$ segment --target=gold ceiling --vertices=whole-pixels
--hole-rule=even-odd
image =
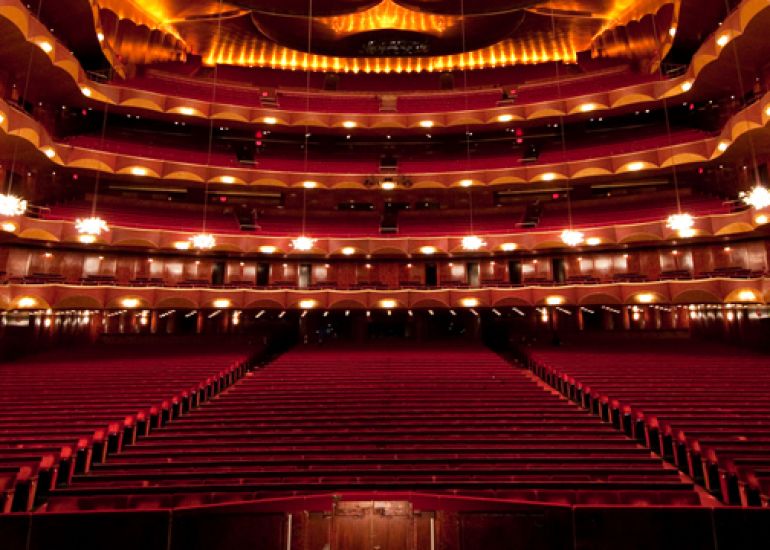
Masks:
[[[639,58],[657,55],[670,45],[669,27],[675,27],[680,0],[468,0],[463,13],[460,0],[312,0],[312,16],[308,0],[91,0],[105,36],[104,45],[113,49],[127,62],[140,63],[178,59],[191,54],[200,56],[206,65],[224,64],[302,70],[380,73],[461,70],[558,61],[575,62],[579,52],[590,51],[597,55],[596,39],[601,36],[605,54]],[[620,46],[606,43],[607,36],[616,36]],[[629,38],[624,36],[629,25],[634,26]]]

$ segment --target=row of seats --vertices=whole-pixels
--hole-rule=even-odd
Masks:
[[[137,157],[164,161],[238,169],[245,169],[234,151],[216,150],[209,153],[204,150],[176,145],[112,138],[102,139],[97,136],[69,136],[61,144],[85,149],[109,152],[130,157]],[[599,143],[570,144],[566,151],[556,148],[542,151],[536,161],[528,164],[534,165],[553,164],[571,161],[608,158],[612,156],[657,149],[675,144],[691,143],[709,138],[712,134],[690,129],[643,138],[632,136]],[[270,156],[266,154],[256,155],[253,169],[266,171],[358,175],[368,176],[380,172],[380,158],[376,156],[365,156],[359,155],[348,158],[330,158],[312,157],[306,162],[299,156],[274,153]],[[455,156],[433,156],[426,160],[424,155],[399,159],[399,172],[412,175],[514,169],[525,165],[521,156],[508,153],[477,155],[466,158]]]
[[[74,475],[88,472],[93,464],[103,462],[107,454],[118,452],[121,448],[210,398],[241,376],[245,370],[247,354],[245,349],[211,350],[197,344],[175,345],[168,343],[161,346],[109,345],[77,351],[58,350],[15,362],[0,364],[0,512],[27,511],[40,504],[53,488],[67,485]]]
[[[770,358],[743,350],[710,343],[680,340],[664,341],[651,344],[630,342],[575,345],[549,349],[535,348],[529,354],[529,366],[536,374],[587,409],[599,415],[676,465],[727,504],[768,505],[770,493],[770,398]]]
[[[403,349],[337,349],[309,348],[291,351],[265,367],[252,372],[222,395],[83,473],[75,475],[72,485],[54,490],[47,511],[188,506],[262,498],[352,490],[398,491],[412,490],[567,503],[654,504],[699,504],[693,485],[633,441],[541,385],[527,370],[516,368],[486,349],[451,345],[439,348]]]
[[[375,114],[381,111],[381,99],[379,94],[343,93],[314,91],[310,93],[303,91],[286,89],[273,92],[271,87],[264,89],[227,83],[217,85],[216,92],[211,83],[204,81],[153,72],[122,82],[120,86],[175,96],[183,90],[184,97],[201,101],[235,105],[252,108],[269,107],[298,112],[308,111],[326,113]],[[653,81],[659,78],[659,74],[648,75],[632,72],[622,67],[617,69],[566,79],[561,85],[558,94],[552,78],[543,81],[515,86],[502,87],[498,85],[491,88],[423,93],[397,93],[396,111],[402,113],[429,113],[491,109],[497,107],[502,99],[504,89],[516,105],[530,104],[608,91]],[[271,98],[270,102],[265,102],[265,97]]]
[[[652,194],[648,196],[637,196],[633,202],[620,200],[571,205],[572,226],[582,228],[662,221],[676,209],[674,199],[666,194]],[[203,216],[200,209],[148,204],[140,206],[101,201],[98,213],[113,226],[190,231],[200,231]],[[469,213],[443,209],[427,210],[410,209],[398,212],[398,236],[466,235],[469,230]],[[339,236],[380,236],[380,212],[349,212],[337,211],[330,215],[308,214],[304,224],[306,232],[316,237]],[[523,207],[479,208],[474,217],[474,230],[481,234],[515,233],[533,230],[521,227],[524,211]],[[300,213],[267,211],[257,215],[256,222],[258,228],[248,235],[295,235],[302,225]],[[681,199],[682,208],[694,216],[729,213],[729,208],[719,198],[684,195]],[[221,207],[210,207],[207,212],[207,229],[212,232],[226,234],[242,234],[235,215]],[[570,217],[565,204],[558,202],[543,205],[537,230],[553,230],[570,226]],[[79,200],[51,206],[50,211],[44,214],[45,219],[73,220],[91,215],[91,201]]]

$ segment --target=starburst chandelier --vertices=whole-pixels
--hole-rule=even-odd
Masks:
[[[465,250],[472,251],[476,251],[484,247],[487,243],[480,237],[473,235],[463,237],[461,246]]]
[[[758,184],[748,192],[743,192],[739,194],[744,203],[758,210],[763,209],[770,206],[770,190],[759,184]]]
[[[105,220],[95,216],[85,218],[78,218],[75,223],[75,227],[79,234],[78,238],[82,243],[89,244],[93,243],[102,232],[109,232],[109,228]]]
[[[561,234],[561,239],[567,246],[574,247],[579,245],[584,242],[584,234],[583,232],[571,229],[564,229]]]
[[[302,251],[307,251],[312,250],[316,242],[316,239],[309,237],[303,235],[296,238],[291,241],[292,246],[295,250]]]
[[[676,231],[680,238],[688,238],[695,235],[695,230],[693,229],[694,223],[693,217],[688,213],[678,213],[670,215],[667,219],[666,227],[675,231]]]
[[[207,250],[212,249],[216,245],[216,241],[215,237],[211,234],[207,233],[200,233],[190,237],[190,241],[193,247],[200,250]]]
[[[14,195],[8,194],[0,194],[0,215],[10,217],[23,215],[26,211],[27,207],[27,201],[20,198]]]

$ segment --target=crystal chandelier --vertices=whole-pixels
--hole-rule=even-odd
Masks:
[[[19,216],[24,214],[27,208],[27,201],[13,195],[7,194],[0,194],[0,215],[11,217],[14,216]]]
[[[195,249],[205,250],[212,249],[216,244],[215,238],[212,234],[204,233],[200,233],[191,237],[190,241]]]
[[[691,237],[695,235],[695,230],[693,229],[694,223],[693,217],[687,213],[671,214],[667,219],[666,226],[670,229],[676,231],[679,236],[683,238]]]
[[[575,230],[569,229],[565,229],[561,234],[561,240],[567,245],[572,247],[580,245],[584,242],[584,236],[583,232]]]
[[[744,203],[758,210],[763,209],[770,206],[770,190],[763,186],[758,184],[747,193],[745,192],[740,193],[740,197]]]
[[[484,247],[487,243],[479,237],[471,235],[463,237],[462,242],[462,249],[470,251],[475,251],[480,249]]]
[[[300,251],[308,251],[312,249],[316,243],[316,239],[310,237],[304,236],[299,236],[291,241],[294,249]]]
[[[76,220],[75,225],[76,228],[80,234],[87,234],[97,236],[104,232],[109,232],[109,228],[105,220],[98,217],[89,217],[87,218],[80,218]]]

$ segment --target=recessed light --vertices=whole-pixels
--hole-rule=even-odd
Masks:
[[[512,121],[513,119],[513,115],[511,114],[502,114],[497,116],[498,123],[499,122],[503,122],[503,123]]]
[[[730,37],[729,34],[725,33],[718,37],[716,42],[719,47],[723,47],[730,41]]]
[[[434,126],[434,122],[431,120],[424,120],[420,121],[419,125],[424,128],[431,128]]]
[[[357,125],[358,124],[354,121],[347,120],[349,121],[343,121],[343,127],[349,129],[355,128]]]

